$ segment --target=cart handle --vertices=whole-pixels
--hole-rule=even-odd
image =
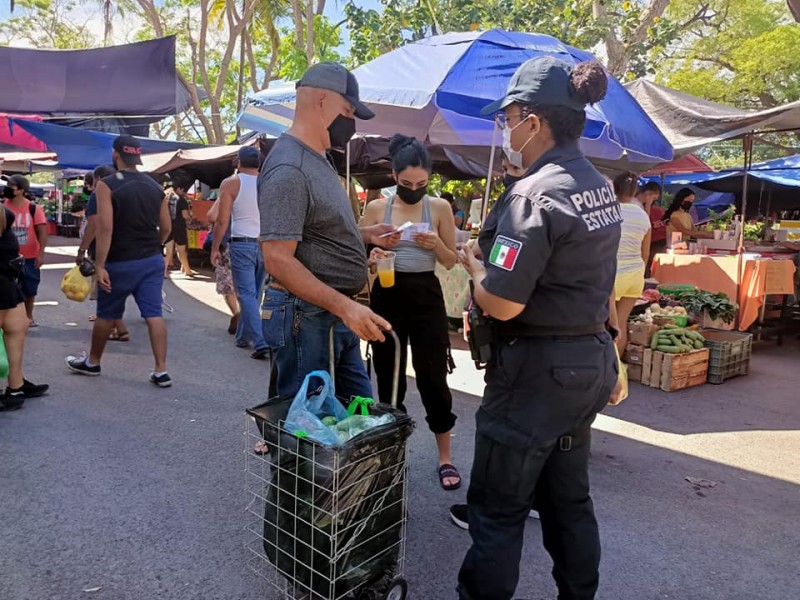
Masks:
[[[395,350],[391,403],[392,408],[397,409],[398,399],[400,370],[401,354],[401,347],[399,338],[393,330],[383,332],[390,336],[394,340]],[[331,325],[329,331],[329,371],[334,389],[336,389],[335,370],[335,346],[334,331],[336,324],[340,321],[334,321]]]

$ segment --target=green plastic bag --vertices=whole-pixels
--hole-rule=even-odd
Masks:
[[[4,336],[2,330],[0,330],[0,378],[7,378],[9,371],[9,363],[4,340]]]

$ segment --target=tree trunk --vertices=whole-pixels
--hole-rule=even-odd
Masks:
[[[303,8],[301,5],[300,0],[292,0],[292,6],[295,30],[295,45],[297,49],[303,51],[305,48],[303,21]]]
[[[314,11],[313,0],[307,0],[306,7],[306,55],[309,66],[314,58]]]
[[[662,16],[669,4],[669,0],[650,0],[642,11],[638,25],[627,39],[620,40],[613,27],[608,26],[604,40],[608,59],[607,66],[608,71],[614,76],[621,77],[627,70],[633,55],[637,50],[637,46],[646,40],[648,29],[653,26],[656,18]],[[603,0],[593,0],[593,15],[596,20],[603,20],[607,18],[608,14]]]

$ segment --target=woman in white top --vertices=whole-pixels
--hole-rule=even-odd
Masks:
[[[619,202],[623,218],[621,237],[617,257],[617,273],[615,283],[616,309],[620,332],[616,342],[621,355],[627,346],[627,322],[636,301],[644,291],[646,262],[649,258],[651,234],[651,223],[648,215],[635,197],[638,189],[638,177],[630,171],[619,174],[613,181],[614,191]]]

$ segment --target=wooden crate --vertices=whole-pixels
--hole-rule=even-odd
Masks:
[[[672,354],[655,351],[649,349],[645,350],[642,365],[642,384],[665,391],[670,392],[705,384],[708,376],[709,350],[706,348],[683,354]]]

